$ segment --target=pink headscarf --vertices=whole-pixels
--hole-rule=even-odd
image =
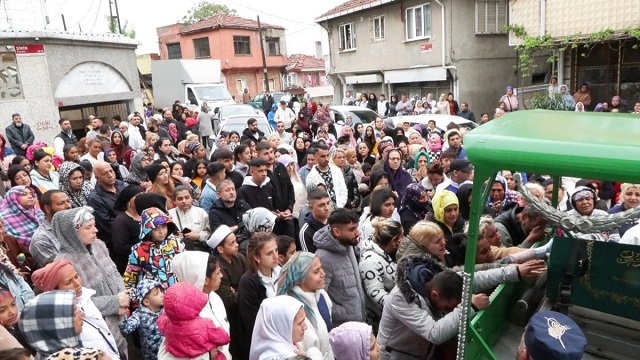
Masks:
[[[350,145],[352,149],[356,149],[357,148],[357,144],[356,140],[353,135],[353,129],[347,125],[343,125],[340,132],[340,137],[345,136],[348,129],[351,129],[351,132],[349,133],[350,141]]]

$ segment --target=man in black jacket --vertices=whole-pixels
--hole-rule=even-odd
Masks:
[[[258,125],[258,120],[254,118],[247,119],[247,128],[243,132],[241,138],[242,142],[246,140],[252,140],[257,143],[259,141],[265,138],[265,134],[259,130]]]
[[[243,184],[239,189],[237,195],[238,199],[243,200],[249,204],[251,208],[262,207],[274,212],[274,198],[275,190],[270,179],[267,175],[268,169],[268,165],[266,161],[260,158],[254,158],[248,163],[250,176],[247,176],[244,180]]]
[[[313,241],[314,234],[327,224],[328,218],[331,213],[331,200],[328,193],[324,190],[315,188],[308,193],[307,199],[308,201],[310,211],[304,218],[305,222],[299,233],[299,246],[302,251],[305,251],[315,253],[316,247]]]
[[[23,123],[22,120],[21,115],[17,113],[12,115],[12,119],[13,123],[6,127],[5,132],[7,139],[10,144],[13,151],[18,155],[25,156],[27,147],[34,143],[35,139],[34,135],[29,125]]]
[[[237,196],[234,184],[231,180],[224,180],[219,183],[216,189],[219,199],[215,201],[209,212],[209,219],[211,231],[215,231],[220,225],[227,225],[232,231],[237,232],[238,229],[243,226],[242,221],[242,215],[251,208],[249,204],[243,200],[237,199]]]
[[[274,100],[272,95],[271,95],[269,90],[267,90],[264,95],[263,99],[262,100],[262,110],[264,111],[265,115],[266,117],[271,110],[271,109],[274,103]]]
[[[98,238],[104,242],[111,253],[113,252],[112,233],[112,225],[116,216],[116,212],[113,207],[120,193],[126,186],[124,182],[116,179],[115,173],[111,165],[102,161],[98,161],[93,168],[94,174],[97,181],[95,188],[89,195],[87,201],[87,205],[93,208],[96,221],[96,226],[98,230]]]
[[[277,195],[273,200],[274,212],[277,217],[276,224],[273,232],[278,235],[286,235],[295,238],[295,224],[293,219],[292,210],[295,203],[295,193],[291,179],[284,165],[275,161],[274,151],[270,143],[264,142],[256,144],[256,150],[258,157],[266,161],[269,167],[268,175]]]

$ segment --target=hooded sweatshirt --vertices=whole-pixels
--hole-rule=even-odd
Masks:
[[[199,315],[208,302],[207,296],[192,284],[187,282],[179,282],[168,289],[163,302],[165,310],[158,320],[158,327],[167,340],[166,345],[167,351],[175,356],[193,358],[208,352],[218,346],[227,345],[230,341],[229,335],[223,328],[215,326],[212,320],[204,318]],[[218,352],[215,360],[225,360],[226,356],[222,352]]]
[[[139,238],[142,240],[133,246],[129,258],[129,262],[124,274],[124,281],[128,286],[133,287],[137,285],[140,280],[147,279],[151,279],[160,282],[165,289],[179,280],[172,269],[171,263],[174,256],[184,250],[185,246],[182,240],[174,235],[178,230],[172,219],[158,208],[153,207],[143,211],[141,215],[141,230]],[[162,241],[151,241],[151,234],[152,230],[162,225],[167,225],[167,235]]]
[[[60,241],[60,251],[55,260],[65,259],[71,262],[82,280],[85,287],[97,291],[91,299],[102,315],[116,341],[119,351],[126,353],[127,349],[127,343],[120,333],[118,325],[119,319],[119,303],[118,294],[124,290],[124,282],[109,254],[105,244],[101,240],[97,240],[91,245],[84,245],[78,237],[74,224],[74,217],[83,208],[76,208],[59,212],[55,214],[52,220],[53,235]]]
[[[315,244],[317,248],[316,255],[321,261],[325,275],[325,290],[329,295],[333,303],[332,312],[332,321],[334,326],[338,326],[343,323],[349,321],[365,321],[365,295],[360,278],[359,269],[353,246],[345,246],[332,236],[330,226],[325,226],[316,233],[313,238]]]
[[[119,325],[120,330],[123,334],[127,335],[138,329],[140,330],[140,338],[142,347],[143,357],[146,360],[153,360],[157,359],[158,350],[163,338],[158,328],[157,321],[163,309],[155,312],[143,305],[142,303],[147,294],[157,287],[163,288],[161,283],[151,280],[141,280],[136,287],[136,296],[139,306],[129,317],[125,317]]]
[[[20,319],[18,325],[26,341],[33,349],[37,351],[36,360],[41,360],[56,352],[66,348],[76,348],[80,347],[80,340],[74,329],[74,306],[76,298],[74,291],[67,290],[63,291],[55,291],[43,293],[35,298],[27,304],[20,315]]]
[[[237,199],[243,200],[249,204],[253,208],[262,207],[274,211],[274,196],[276,191],[269,177],[266,178],[264,182],[258,185],[253,181],[252,177],[249,176],[244,178],[243,185],[238,190],[237,195]]]
[[[206,252],[192,251],[177,254],[172,265],[175,273],[183,282],[187,282],[193,285],[202,292],[204,286],[206,275],[206,270],[209,256]],[[200,317],[211,319],[216,327],[221,327],[229,334],[230,329],[227,314],[221,298],[213,291],[207,294],[208,299],[208,303],[199,313]],[[218,351],[224,354],[228,359],[232,359],[229,350],[229,345],[219,346]],[[167,348],[161,344],[160,354],[164,351],[163,348]]]

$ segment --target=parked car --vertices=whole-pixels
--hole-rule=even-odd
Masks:
[[[212,121],[222,124],[227,119],[230,117],[240,115],[245,115],[255,117],[265,117],[264,113],[260,110],[253,107],[249,105],[241,104],[237,104],[233,105],[228,105],[220,107],[219,109],[212,118]]]
[[[237,131],[241,137],[243,132],[247,127],[247,122],[250,118],[254,118],[258,120],[258,126],[259,130],[263,132],[265,137],[269,138],[267,137],[275,131],[268,122],[266,117],[263,115],[258,115],[253,114],[249,115],[234,115],[227,117],[225,121],[221,123],[220,130],[221,132],[224,131],[228,133],[232,131]],[[217,149],[214,143],[209,156]],[[213,135],[209,137],[215,142],[217,135]]]
[[[367,108],[360,107],[356,106],[330,106],[330,110],[334,115],[336,131],[338,135],[341,130],[342,125],[344,125],[347,116],[350,116],[352,119],[354,124],[358,123],[362,123],[365,125],[375,122],[375,119],[380,116],[375,112]]]
[[[253,107],[258,109],[262,109],[262,100],[264,97],[264,92],[258,94],[248,103]],[[272,97],[273,96],[274,100],[274,104],[277,104],[285,94],[284,92],[271,92]]]
[[[387,123],[396,127],[408,121],[411,126],[418,124],[426,126],[430,120],[434,120],[436,123],[436,127],[445,132],[449,123],[453,122],[462,128],[466,128],[468,132],[480,126],[474,122],[458,116],[453,115],[435,114],[425,114],[421,115],[409,115],[392,117],[385,119]]]

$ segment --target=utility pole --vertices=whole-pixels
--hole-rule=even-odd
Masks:
[[[120,21],[118,8],[117,4],[117,0],[109,0],[110,14],[110,21],[112,22],[116,21],[118,28],[118,34],[122,34],[121,24]],[[115,4],[115,11],[116,15],[114,17],[113,11],[113,7]]]
[[[270,91],[268,77],[268,73],[265,55],[263,39],[262,29],[259,16],[257,16],[257,19],[259,30],[260,46],[262,59],[263,67],[263,73],[265,85],[265,91]]]

